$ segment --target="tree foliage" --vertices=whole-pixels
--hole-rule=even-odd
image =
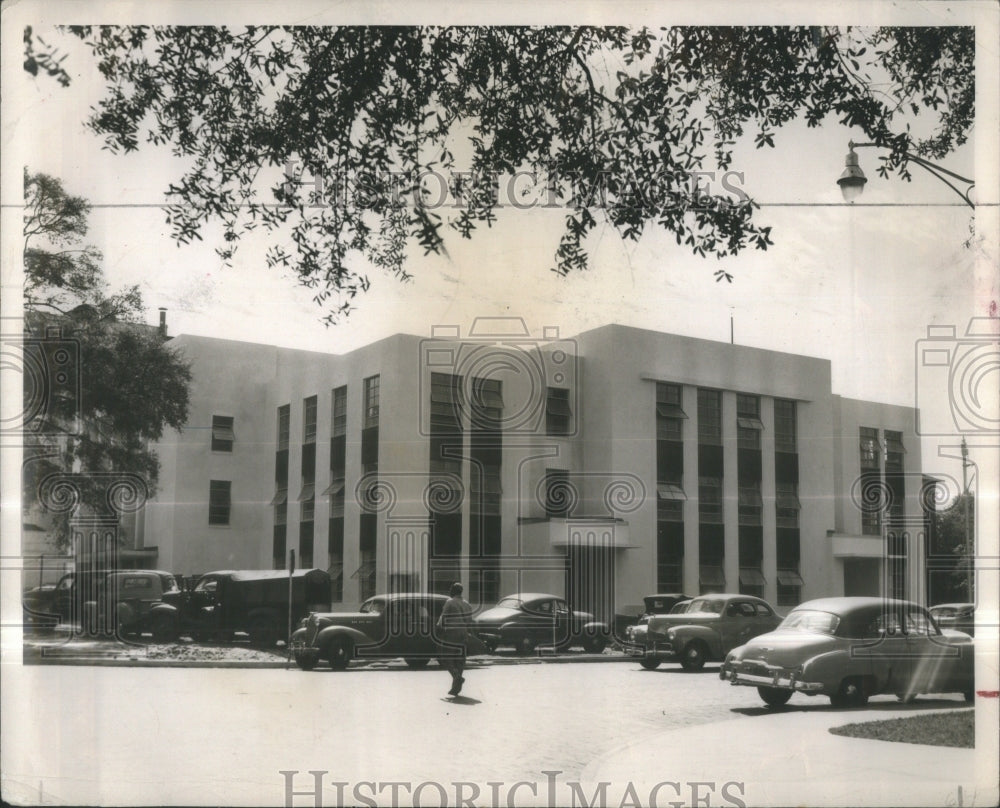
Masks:
[[[25,364],[36,372],[25,380],[25,412],[27,445],[24,487],[26,504],[34,504],[45,477],[56,472],[76,472],[81,505],[101,513],[107,510],[105,471],[139,474],[150,495],[155,492],[159,469],[157,457],[148,444],[160,438],[165,427],[182,428],[187,419],[190,365],[166,343],[158,329],[142,324],[143,303],[137,286],[108,293],[98,249],[85,244],[90,207],[85,199],[67,194],[58,178],[25,172],[24,262],[25,274]],[[54,530],[58,545],[65,547],[69,537],[69,512],[55,518]]]
[[[566,211],[553,269],[564,274],[587,267],[586,236],[603,220],[624,238],[637,239],[648,226],[663,228],[694,254],[721,258],[771,245],[770,227],[758,223],[755,204],[745,193],[707,192],[691,179],[700,171],[727,171],[737,139],[752,136],[757,148],[773,147],[775,130],[799,118],[814,127],[831,117],[886,149],[879,171],[908,177],[907,154],[941,157],[966,141],[974,120],[974,31],[970,28],[679,27],[658,29],[614,27],[128,27],[71,27],[92,51],[107,88],[88,123],[113,151],[132,151],[150,145],[168,147],[188,166],[168,190],[170,224],[181,243],[197,237],[212,219],[225,225],[220,254],[229,259],[242,233],[258,226],[288,230],[292,246],[272,246],[267,263],[293,269],[335,319],[369,283],[352,254],[405,279],[408,243],[437,253],[449,229],[465,237],[496,220],[496,181],[523,171],[539,172],[549,205]],[[910,126],[918,114],[929,120],[930,135],[918,138]],[[437,205],[439,176],[446,178],[450,206]],[[332,188],[346,180],[356,191],[340,202]],[[275,178],[288,165],[305,184]]]
[[[933,512],[933,539],[932,552],[939,557],[954,559],[954,565],[947,578],[947,588],[939,584],[939,588],[948,590],[936,593],[940,599],[961,601],[972,599],[969,584],[974,572],[975,540],[975,495],[967,492],[959,495],[947,508]]]

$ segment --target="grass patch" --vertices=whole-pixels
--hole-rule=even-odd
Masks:
[[[896,742],[966,748],[973,748],[975,737],[975,709],[970,709],[960,710],[902,718],[857,723],[831,728],[830,733],[844,736]]]

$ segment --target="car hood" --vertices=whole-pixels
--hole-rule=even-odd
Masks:
[[[831,650],[839,645],[841,641],[829,635],[816,632],[802,632],[786,631],[784,632],[771,632],[757,636],[741,646],[733,650],[732,654],[737,659],[759,661],[772,665],[794,667],[818,655]]]
[[[712,614],[696,612],[696,613],[686,613],[671,615],[654,615],[649,617],[647,624],[651,630],[662,632],[671,627],[682,625],[693,625],[697,624],[708,625],[718,622],[721,616],[717,614]]]
[[[473,618],[473,622],[478,625],[494,625],[503,623],[522,615],[524,613],[517,609],[508,607],[494,607],[483,612]]]

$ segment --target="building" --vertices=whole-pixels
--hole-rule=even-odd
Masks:
[[[785,607],[818,596],[884,593],[922,599],[925,522],[919,445],[913,408],[847,399],[832,393],[830,361],[610,324],[566,339],[549,329],[536,341],[519,318],[479,318],[467,335],[456,328],[437,328],[430,338],[399,334],[340,355],[181,335],[173,341],[193,363],[189,427],[159,443],[160,491],[145,507],[143,538],[158,548],[157,566],[185,576],[220,568],[284,567],[294,549],[297,565],[328,568],[334,580],[333,602],[356,603],[378,591],[443,588],[461,579],[472,602],[489,603],[513,591],[550,591],[605,617],[655,591],[744,591]]]

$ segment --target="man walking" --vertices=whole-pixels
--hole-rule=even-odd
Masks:
[[[463,675],[466,658],[467,626],[472,609],[469,603],[462,598],[463,588],[461,583],[455,581],[449,589],[449,598],[442,610],[438,623],[441,638],[445,645],[442,659],[452,678],[452,685],[448,695],[457,696],[460,692],[465,679]]]

